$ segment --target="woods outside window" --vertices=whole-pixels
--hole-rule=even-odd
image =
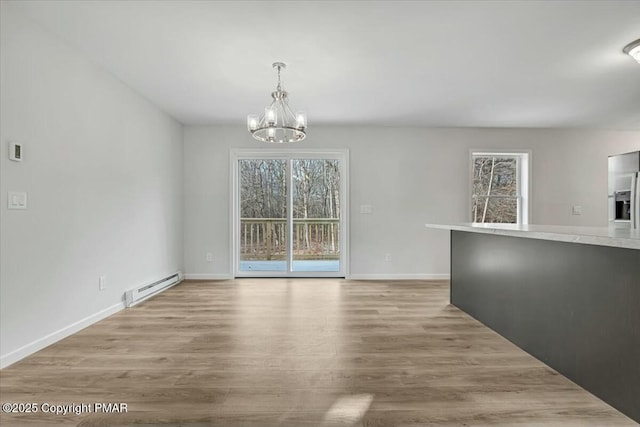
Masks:
[[[525,152],[486,152],[472,151],[471,156],[471,167],[472,171],[471,187],[471,222],[476,223],[501,223],[528,224],[528,188],[529,154]]]

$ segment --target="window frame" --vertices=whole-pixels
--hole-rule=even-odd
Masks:
[[[530,201],[531,189],[531,166],[532,152],[528,149],[470,149],[469,154],[468,184],[469,191],[467,216],[472,224],[512,224],[508,223],[473,222],[473,211],[474,195],[473,183],[474,173],[474,160],[479,157],[491,157],[512,158],[516,158],[516,196],[511,196],[499,195],[481,196],[490,198],[505,198],[517,200],[517,219],[515,225],[528,225],[531,221],[531,205]]]

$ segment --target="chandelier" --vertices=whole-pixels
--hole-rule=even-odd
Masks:
[[[270,143],[285,143],[301,141],[306,137],[306,130],[307,120],[306,113],[299,111],[294,114],[288,104],[288,94],[283,88],[281,81],[280,73],[282,69],[286,68],[286,64],[281,62],[275,62],[272,67],[277,70],[278,76],[278,82],[276,90],[271,93],[273,100],[270,105],[265,108],[264,116],[252,115],[247,115],[247,126],[253,137],[258,140]]]

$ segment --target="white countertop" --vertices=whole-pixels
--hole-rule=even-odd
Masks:
[[[481,224],[463,223],[461,224],[426,224],[427,228],[443,229],[509,236],[527,238],[607,246],[631,249],[640,249],[640,230],[633,230],[621,228],[605,227],[585,227],[538,225],[494,224]]]

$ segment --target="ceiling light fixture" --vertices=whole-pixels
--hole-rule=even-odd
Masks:
[[[624,47],[623,52],[627,54],[633,58],[639,63],[640,63],[640,38]]]
[[[306,132],[307,120],[306,113],[300,111],[294,114],[288,104],[288,93],[284,90],[281,82],[280,73],[282,69],[286,68],[286,64],[281,62],[275,62],[272,67],[278,71],[278,82],[276,90],[271,95],[273,100],[269,106],[265,108],[265,112],[263,116],[253,115],[247,115],[247,126],[253,137],[258,140],[271,143],[285,143],[302,141],[306,136]]]

